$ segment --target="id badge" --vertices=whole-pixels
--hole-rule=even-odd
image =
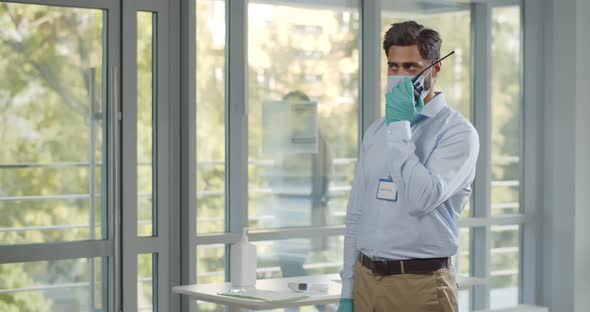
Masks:
[[[398,191],[396,184],[393,182],[392,178],[388,178],[384,179],[379,179],[378,189],[376,198],[382,200],[390,201],[395,202],[397,201]]]

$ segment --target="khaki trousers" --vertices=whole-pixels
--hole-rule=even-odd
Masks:
[[[444,268],[432,273],[424,274],[405,274],[386,276],[374,275],[369,269],[364,267],[357,261],[355,266],[354,283],[354,312],[458,312],[458,305],[457,301],[458,291],[453,267]]]

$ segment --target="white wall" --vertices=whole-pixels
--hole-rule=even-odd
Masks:
[[[590,220],[589,206],[590,202],[590,140],[590,104],[585,91],[590,88],[588,77],[590,70],[587,59],[590,55],[590,21],[586,16],[590,11],[589,0],[547,0],[538,3],[543,5],[545,48],[543,52],[546,66],[544,70],[544,83],[545,91],[543,129],[544,144],[542,157],[543,169],[543,191],[540,199],[543,204],[542,248],[543,256],[541,261],[543,276],[540,277],[541,287],[539,300],[553,311],[566,312],[572,311],[579,312],[587,311],[590,304],[590,284],[588,264],[589,254],[588,240]]]

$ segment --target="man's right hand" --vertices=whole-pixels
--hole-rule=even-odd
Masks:
[[[353,306],[354,307],[353,303],[353,299],[347,298],[341,298],[337,312],[354,312]]]

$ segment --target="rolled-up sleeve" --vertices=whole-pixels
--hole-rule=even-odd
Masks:
[[[387,161],[391,176],[404,196],[405,200],[404,204],[408,206],[410,215],[415,216],[422,216],[428,214],[460,190],[473,182],[479,149],[479,138],[476,130],[469,123],[461,123],[444,132],[438,140],[438,144],[428,159],[425,165],[421,163],[415,152],[416,147],[412,141],[412,134],[409,122],[405,121],[391,122],[387,127],[386,134],[386,145],[390,152]]]
[[[341,298],[353,298],[354,280],[354,266],[359,254],[357,243],[359,232],[359,226],[362,210],[361,202],[365,187],[364,178],[363,160],[364,156],[364,145],[361,144],[360,152],[356,167],[355,176],[353,181],[352,188],[348,201],[346,219],[346,228],[344,241],[343,269],[340,273],[342,281],[342,287]]]

